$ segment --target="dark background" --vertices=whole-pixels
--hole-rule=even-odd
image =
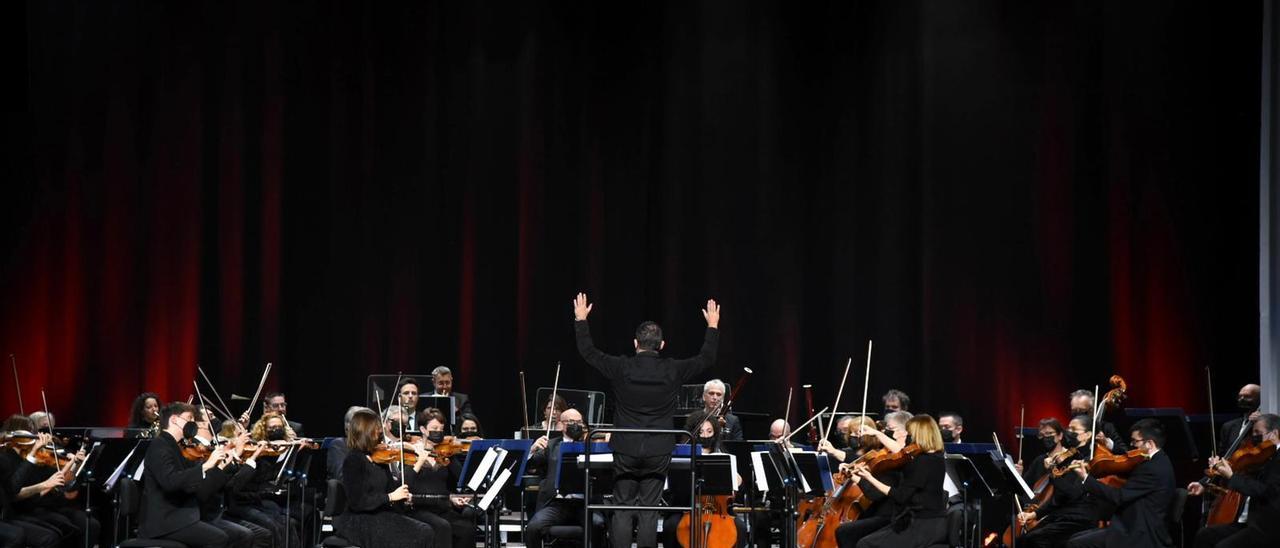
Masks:
[[[16,354],[27,413],[37,408],[42,387],[61,424],[124,424],[131,399],[142,389],[185,400],[200,362],[223,393],[251,394],[265,362],[275,362],[269,386],[288,392],[291,415],[313,434],[337,434],[345,407],[362,403],[365,376],[450,366],[492,434],[520,423],[518,370],[527,372],[529,389],[550,385],[559,359],[562,388],[608,389],[573,349],[570,300],[581,289],[596,303],[592,330],[606,351],[627,351],[635,324],[650,318],[664,325],[671,355],[696,353],[708,296],[724,304],[722,347],[715,374],[732,383],[743,365],[755,370],[736,407],[781,416],[788,387],[797,388],[792,417],[802,415],[800,384],[814,383],[818,408],[833,401],[847,357],[856,362],[840,408],[858,409],[867,339],[874,339],[871,399],[892,386],[911,393],[914,411],[960,410],[967,416],[971,442],[1009,431],[1025,403],[1028,421],[1065,413],[1067,392],[1125,375],[1133,406],[1172,406],[1205,413],[1204,366],[1214,366],[1219,410],[1257,371],[1257,197],[1260,3],[881,2],[701,3],[496,2],[352,3],[40,1],[6,4],[12,149],[0,213],[0,351]],[[10,374],[4,376],[0,410],[18,411]]]

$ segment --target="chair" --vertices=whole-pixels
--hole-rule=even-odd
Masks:
[[[1188,491],[1184,488],[1176,488],[1173,496],[1170,501],[1167,517],[1170,535],[1180,548],[1184,545],[1184,532],[1183,516],[1188,496]]]
[[[128,519],[137,515],[139,511],[142,489],[131,477],[121,477],[116,485],[117,491],[120,517]],[[170,540],[138,538],[129,538],[118,544],[118,548],[188,548],[185,544]]]
[[[344,486],[341,481],[334,479],[327,479],[324,515],[331,517],[337,517],[344,512],[347,504]],[[354,545],[344,538],[338,535],[335,528],[335,534],[325,537],[318,546],[329,548],[352,548]]]

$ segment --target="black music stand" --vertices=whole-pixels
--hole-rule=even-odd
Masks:
[[[977,513],[976,521],[980,526],[983,515],[983,500],[995,497],[995,492],[973,461],[961,454],[945,454],[945,463],[947,474],[956,480],[956,487],[960,490],[964,515],[964,532],[965,546],[976,546],[976,533],[970,525],[969,515],[970,503],[973,502]]]
[[[606,399],[605,392],[574,389],[559,388],[554,390],[556,394],[564,399],[568,408],[577,409],[583,416],[584,422],[590,425],[595,425],[602,421],[604,407]],[[553,391],[553,387],[539,387],[535,392],[534,409],[529,416],[538,424],[542,424],[545,407]]]
[[[1125,422],[1122,434],[1128,431],[1131,426],[1139,420],[1147,418],[1154,419],[1163,427],[1166,437],[1165,444],[1161,449],[1168,452],[1169,456],[1176,461],[1198,461],[1199,453],[1192,435],[1188,419],[1182,408],[1124,408]]]
[[[1011,496],[1011,503],[1010,524],[1016,524],[1017,514],[1022,508],[1018,500],[1034,501],[1034,493],[1017,471],[1010,456],[999,451],[994,450],[989,453],[991,462],[998,471],[997,475],[990,475],[984,476],[993,492],[1001,492]],[[1016,537],[1009,548],[1016,548]]]

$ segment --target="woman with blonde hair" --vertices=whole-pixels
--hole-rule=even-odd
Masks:
[[[941,434],[937,423],[930,415],[916,415],[906,422],[907,445],[917,445],[920,451],[902,470],[902,479],[896,486],[889,486],[873,476],[865,465],[858,463],[853,471],[875,489],[888,496],[898,509],[889,525],[857,541],[856,548],[901,547],[924,547],[946,542],[947,534],[946,521],[947,495],[943,488],[945,473],[944,449]]]

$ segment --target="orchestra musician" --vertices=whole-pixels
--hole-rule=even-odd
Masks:
[[[477,516],[474,510],[467,506],[467,498],[450,495],[454,493],[452,486],[457,484],[462,472],[462,458],[452,458],[446,463],[431,455],[430,450],[445,441],[445,431],[446,419],[440,410],[428,407],[419,415],[424,421],[420,429],[424,437],[413,446],[418,458],[412,469],[406,472],[405,480],[412,495],[430,495],[441,497],[414,501],[409,515],[432,528],[436,548],[474,546]]]
[[[1083,460],[1072,463],[1071,467],[1084,482],[1084,490],[1117,507],[1108,527],[1077,534],[1067,544],[1072,548],[1102,547],[1113,548],[1141,548],[1173,545],[1167,526],[1166,514],[1175,490],[1174,472],[1169,456],[1162,449],[1166,436],[1159,423],[1152,419],[1141,419],[1130,428],[1131,447],[1140,450],[1147,458],[1130,473],[1125,484],[1119,488],[1103,484],[1088,472],[1088,464]]]
[[[945,474],[944,449],[938,425],[932,417],[923,414],[914,416],[905,424],[906,439],[894,440],[897,449],[885,442],[886,447],[895,452],[900,451],[903,445],[916,444],[922,451],[903,467],[901,479],[897,486],[892,486],[875,477],[864,463],[856,463],[852,469],[855,474],[868,482],[870,487],[889,497],[897,509],[889,524],[861,539],[855,544],[859,548],[894,547],[921,548],[947,542],[947,495],[942,487]]]
[[[898,389],[889,389],[882,397],[884,416],[886,417],[891,413],[897,411],[910,411],[910,397],[904,392]]]
[[[458,438],[472,441],[483,439],[483,432],[479,420],[474,414],[465,413],[459,416]]]
[[[963,443],[962,438],[964,428],[964,424],[962,416],[955,412],[944,412],[939,415],[938,422],[943,441],[945,443]]]
[[[837,462],[844,463],[851,462],[866,452],[869,447],[878,447],[883,446],[872,432],[875,428],[875,422],[869,417],[847,415],[838,420],[836,429],[831,432],[828,440],[820,440],[818,450],[832,456]],[[894,412],[889,415],[894,417],[893,427],[900,429],[904,428],[906,422],[912,415],[908,412]],[[865,426],[866,435],[860,434]],[[844,448],[836,448],[838,443]],[[892,433],[886,435],[892,438]]]
[[[1103,445],[1114,454],[1124,453],[1129,450],[1121,434],[1113,424],[1099,417],[1096,429],[1097,443]],[[1096,403],[1094,392],[1087,389],[1079,389],[1070,394],[1069,403],[1071,416],[1083,415],[1092,417]]]
[[[439,366],[432,370],[434,390],[432,397],[444,397],[451,396],[454,398],[455,414],[473,414],[471,403],[467,395],[453,390],[453,376],[451,370],[445,366]]]
[[[330,440],[327,450],[326,457],[326,468],[329,478],[341,481],[343,464],[349,451],[347,446],[345,436]],[[344,432],[350,423],[353,415],[358,411],[364,410],[372,412],[369,408],[361,406],[350,406],[344,415],[343,422],[343,426]]]
[[[724,402],[726,387],[725,383],[719,379],[713,379],[704,383],[703,395],[704,411],[709,414],[717,412],[717,408]],[[740,418],[724,409],[719,409],[721,426],[720,430],[724,432],[726,440],[739,441],[744,440],[742,427]]]
[[[201,520],[199,495],[204,492],[220,490],[228,478],[219,465],[223,463],[228,448],[224,445],[217,445],[203,463],[188,461],[182,454],[179,442],[193,439],[198,430],[193,406],[182,402],[173,402],[164,406],[159,415],[159,421],[164,427],[147,448],[144,464],[142,505],[140,511],[139,535],[146,538],[172,540],[191,546],[226,547],[230,540],[228,534],[220,528]]]
[[[291,546],[299,545],[300,518],[305,518],[308,514],[297,506],[303,500],[294,498],[294,511],[286,513],[285,508],[273,498],[277,487],[277,478],[281,476],[281,469],[285,464],[279,456],[262,455],[254,459],[253,471],[248,479],[238,484],[232,495],[229,513],[242,520],[252,523],[269,531],[274,543],[283,546],[286,542]],[[251,441],[263,447],[275,442],[290,442],[298,439],[285,417],[274,412],[265,412],[253,425],[248,435]]]
[[[408,427],[408,422],[409,414],[405,412],[404,408],[397,405],[393,405],[387,407],[383,412],[383,439],[387,444],[392,445],[401,441],[402,432],[406,437],[419,435],[416,432]]]
[[[79,493],[59,488],[52,492],[25,499],[16,503],[17,511],[54,525],[62,532],[72,538],[77,539],[77,544],[83,545],[86,536],[96,544],[101,527],[99,521],[84,511],[76,501]],[[68,482],[75,471],[53,465],[42,465],[37,463],[24,477],[16,480],[19,488],[37,484],[54,476],[62,475]],[[56,417],[43,411],[38,411],[28,416],[30,428],[35,432],[50,434],[55,424]],[[85,451],[82,446],[68,465],[73,467],[85,459]],[[50,444],[54,451],[67,455],[61,447]]]
[[[382,440],[383,422],[374,411],[359,410],[353,414],[346,431],[348,454],[345,461],[342,481],[347,497],[347,511],[334,518],[335,531],[354,545],[369,548],[415,547],[428,548],[434,546],[434,533],[429,525],[405,515],[399,510],[411,496],[409,486],[393,479],[388,468],[374,463],[371,456]]]
[[[1045,451],[1033,459],[1022,476],[1029,486],[1035,486],[1043,478],[1048,478],[1047,488],[1053,488],[1052,495],[1044,504],[1029,511],[1025,509],[1017,515],[1018,526],[1035,523],[1033,528],[1018,539],[1018,544],[1034,548],[1050,548],[1061,546],[1073,535],[1097,527],[1097,523],[1109,519],[1114,507],[1111,503],[1085,491],[1076,474],[1053,475],[1055,468],[1062,469],[1079,460],[1087,458],[1087,452],[1081,452],[1078,448],[1086,448],[1093,434],[1089,431],[1091,417],[1080,415],[1073,418],[1065,431],[1057,418],[1048,418],[1040,420],[1038,438]],[[1072,449],[1078,450],[1070,455]]]
[[[1222,426],[1217,439],[1218,443],[1217,454],[1224,455],[1232,445],[1249,431],[1249,423],[1259,416],[1261,386],[1257,384],[1247,384],[1239,390],[1236,401],[1238,410],[1241,414],[1229,420]]]
[[[769,429],[769,440],[773,441],[786,442],[791,433],[791,426],[785,419],[779,418],[772,422]]]
[[[273,412],[285,418],[288,426],[294,436],[300,438],[306,436],[303,432],[303,426],[301,423],[287,419],[287,401],[284,393],[280,392],[269,392],[263,398],[263,413]]]
[[[240,458],[245,452],[249,439],[248,433],[243,433],[228,441],[227,456],[217,465],[227,476],[227,480],[218,490],[207,490],[199,493],[201,520],[222,530],[228,535],[230,547],[247,547],[268,548],[272,546],[271,532],[265,528],[244,520],[232,519],[225,511],[227,497],[232,495],[251,479],[256,463],[255,458],[261,453],[262,447],[256,447],[242,463]],[[211,447],[216,441],[211,429],[211,417],[209,411],[201,406],[196,406],[197,433],[191,440],[197,444]]]
[[[402,407],[406,412],[407,418],[406,428],[417,431],[419,423],[419,418],[417,417],[420,391],[419,384],[415,378],[411,377],[401,379],[396,388],[396,392],[398,396],[398,405]]]
[[[864,478],[859,477],[858,485],[872,502],[871,506],[860,514],[858,519],[840,524],[836,531],[837,545],[842,548],[854,548],[861,539],[889,525],[898,508],[893,499],[889,497]],[[898,411],[889,414],[884,435],[896,441],[899,450],[906,445],[908,435],[906,424],[911,418],[910,412]],[[883,447],[878,436],[866,435],[866,442],[861,444],[857,451],[850,449],[847,454],[860,456],[866,452]],[[901,471],[895,470],[877,476],[882,483],[892,488],[901,482]],[[849,422],[851,432],[862,431],[864,423],[868,430],[874,427],[874,422],[868,418],[859,416]],[[853,471],[854,467],[852,458],[841,463],[840,468],[846,471]],[[853,436],[857,439],[863,436]]]
[[[154,431],[158,430],[160,403],[160,397],[154,392],[144,392],[136,397],[131,405],[130,420],[127,427],[132,430],[129,437],[138,437],[142,431]]]
[[[615,425],[621,428],[670,429],[680,386],[709,369],[715,362],[719,336],[720,306],[713,300],[708,300],[703,313],[707,326],[702,347],[698,356],[681,360],[662,357],[659,352],[665,347],[661,329],[656,323],[646,321],[637,327],[633,341],[635,356],[609,356],[594,346],[587,321],[592,306],[583,292],[574,299],[574,325],[577,347],[583,359],[610,381],[616,398]],[[610,446],[614,454],[614,503],[622,505],[658,506],[675,441],[672,435],[619,434],[611,437]],[[630,548],[634,531],[639,548],[654,548],[657,543],[656,535],[658,515],[655,511],[615,511],[612,517],[611,541],[615,548]]]
[[[29,417],[14,414],[4,422],[3,430],[7,440],[0,449],[0,500],[4,527],[0,527],[7,544],[18,546],[52,547],[58,545],[65,536],[61,528],[53,522],[23,513],[16,507],[16,503],[36,497],[46,496],[65,484],[65,475],[54,474],[34,484],[24,481],[34,471],[37,460],[36,453],[42,447],[47,447],[53,440],[48,433],[35,433]]]
[[[535,440],[530,450],[529,465],[547,470],[540,482],[537,500],[537,509],[526,525],[523,538],[525,545],[530,548],[541,548],[543,536],[550,527],[561,525],[581,525],[585,509],[581,494],[559,494],[556,489],[560,466],[561,446],[562,442],[585,442],[589,435],[589,431],[578,409],[566,409],[561,413],[555,435],[550,438],[544,435]],[[603,531],[604,519],[600,514],[593,512],[593,526]]]
[[[686,421],[686,430],[697,434],[691,442],[702,455],[724,455],[721,444],[727,432],[721,429],[719,421],[712,420],[711,412],[706,409],[691,412]],[[684,514],[674,513],[664,517],[663,528],[663,547],[679,547],[676,534],[680,522]],[[742,516],[734,516],[734,525],[736,529],[736,547],[746,546],[747,534],[745,522]],[[733,475],[732,483],[735,494],[742,484],[742,478],[737,472],[736,455],[728,454]],[[683,501],[671,501],[675,503],[683,504]]]
[[[1195,547],[1202,548],[1268,547],[1280,545],[1280,458],[1276,452],[1261,465],[1248,472],[1235,472],[1227,460],[1220,457],[1212,457],[1208,465],[1227,480],[1227,487],[1242,494],[1246,497],[1241,514],[1234,523],[1209,526],[1200,530],[1195,537]],[[1273,414],[1259,414],[1252,423],[1251,435],[1254,446],[1261,447],[1265,442],[1280,445],[1280,416]],[[1188,486],[1189,494],[1198,496],[1204,493],[1205,487],[1197,481]]]

